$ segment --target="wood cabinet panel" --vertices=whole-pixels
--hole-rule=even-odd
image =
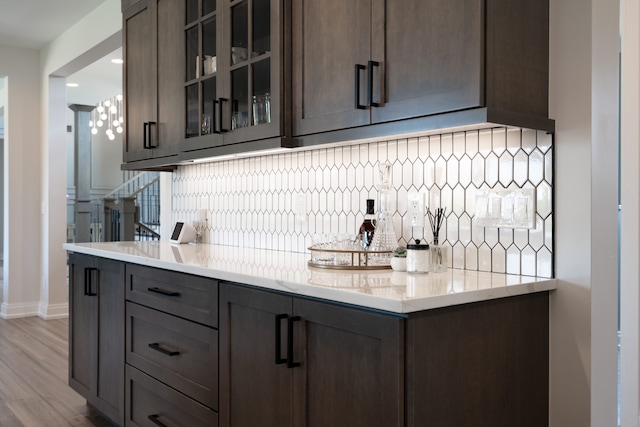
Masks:
[[[157,72],[156,59],[157,42],[155,38],[155,29],[153,11],[144,0],[141,10],[139,7],[124,16],[123,28],[124,32],[123,57],[125,61],[124,76],[124,95],[125,103],[124,140],[123,153],[125,162],[148,158],[151,154],[145,148],[144,142],[145,134],[145,123],[157,120],[153,107],[156,103]]]
[[[313,427],[344,425],[362,427],[404,426],[404,319],[397,317],[303,299],[293,298],[293,315],[300,318],[300,328],[294,332],[298,350],[295,360],[299,358],[301,366],[294,369],[294,403],[295,425]]]
[[[157,0],[157,19],[158,23],[157,38],[158,53],[157,58],[157,130],[158,146],[152,154],[156,157],[163,157],[177,154],[184,138],[185,96],[183,83],[185,79],[185,68],[182,64],[184,60],[185,38],[183,17],[185,16],[185,1],[165,0]]]
[[[407,408],[408,426],[423,426],[428,419],[428,425],[436,427],[461,426],[485,427],[506,426],[541,427],[548,425],[548,357],[549,347],[548,294],[544,292],[420,312],[411,316],[407,330]]]
[[[126,298],[131,301],[190,320],[214,327],[218,326],[218,296],[217,281],[203,277],[195,276],[137,265],[128,264],[126,270]]]
[[[126,407],[127,411],[126,426],[145,427],[156,427],[160,425],[168,425],[178,427],[218,427],[218,414],[214,411],[154,379],[131,366],[126,367]]]
[[[318,426],[339,425],[362,426],[403,426],[403,360],[402,319],[291,297],[230,284],[221,284],[220,398],[220,420],[222,426]],[[252,410],[247,412],[247,397],[253,395]]]
[[[126,328],[127,332],[126,351],[126,359],[127,363],[213,409],[218,408],[218,331],[214,329],[132,303],[127,303]]]
[[[125,10],[123,16],[124,88],[125,110],[123,158],[124,163],[157,159],[159,166],[168,161],[167,157],[175,156],[175,163],[183,137],[184,111],[184,30],[185,2],[169,0],[144,0]]]
[[[275,364],[276,342],[276,316],[291,311],[291,298],[285,296],[221,283],[220,290],[220,425],[238,427],[284,427],[292,425],[291,399],[292,385],[292,372],[285,364]],[[280,326],[284,332],[286,326],[286,321],[282,320]],[[281,347],[281,355],[285,355],[286,349]]]
[[[69,384],[90,403],[115,422],[121,423],[124,418],[124,389],[124,344],[122,339],[124,331],[124,265],[119,262],[72,253],[70,257],[70,272],[69,373]]]
[[[366,105],[366,74],[364,70],[360,71],[359,76],[361,83],[357,90],[355,86],[356,64],[365,65],[370,58],[371,34],[371,0],[356,0],[347,2],[338,0],[328,0],[321,2],[309,0],[298,0],[293,2],[292,10],[293,14],[293,109],[295,116],[293,123],[293,135],[302,135],[329,130],[370,124],[369,109],[355,109],[357,91],[361,103]]]
[[[374,98],[381,106],[371,108],[372,123],[382,122],[477,107],[484,105],[484,86],[482,80],[484,72],[483,48],[484,44],[483,29],[483,0],[420,0],[398,1],[385,1],[383,41],[373,45],[372,58],[380,62],[382,71],[380,77],[383,95],[380,99]]]

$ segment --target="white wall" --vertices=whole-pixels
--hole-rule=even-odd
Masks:
[[[42,170],[41,190],[42,202],[46,212],[43,216],[41,226],[43,238],[40,254],[43,275],[41,283],[42,290],[38,315],[44,318],[67,316],[68,310],[66,279],[66,252],[61,248],[66,239],[66,110],[66,89],[64,85],[65,77],[77,71],[121,46],[121,16],[119,0],[107,0],[96,9],[56,39],[46,48],[41,51],[40,60],[41,110],[43,127],[40,137],[40,166]]]
[[[616,275],[617,211],[617,77],[618,23],[617,4],[607,0],[551,0],[550,45],[550,114],[556,121],[556,166],[555,170],[556,218],[556,275],[560,287],[551,295],[550,356],[550,426],[615,426],[617,411],[617,279]]]
[[[13,317],[37,313],[40,296],[39,287],[42,272],[38,257],[34,257],[41,243],[40,212],[41,180],[40,157],[40,98],[39,57],[38,51],[0,46],[0,76],[7,76],[6,85],[7,103],[5,113],[5,147],[4,168],[6,176],[4,198],[4,226],[6,233],[4,237],[5,258],[4,263],[4,286],[3,301],[0,307],[0,317]]]

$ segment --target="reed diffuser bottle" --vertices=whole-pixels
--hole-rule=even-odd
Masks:
[[[439,235],[441,227],[445,219],[445,214],[446,208],[437,208],[435,214],[428,209],[427,212],[433,236],[433,242],[430,246],[430,271],[436,273],[444,272],[447,271],[448,261],[448,248],[440,243]]]

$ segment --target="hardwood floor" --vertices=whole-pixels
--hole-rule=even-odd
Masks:
[[[85,400],[68,386],[68,319],[46,321],[36,317],[8,320],[0,319],[0,427],[20,427],[113,426],[109,421],[87,405]]]

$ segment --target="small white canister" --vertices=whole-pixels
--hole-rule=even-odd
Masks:
[[[430,256],[429,245],[416,243],[417,244],[408,244],[407,246],[406,265],[407,263],[406,269],[407,273],[414,273],[425,274],[429,272],[430,262]]]

